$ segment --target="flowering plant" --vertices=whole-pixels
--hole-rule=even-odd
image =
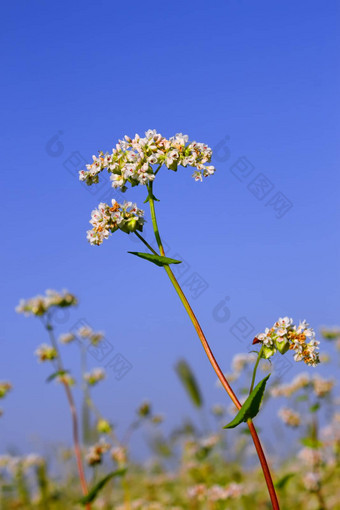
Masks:
[[[156,217],[155,204],[156,199],[153,193],[153,183],[162,166],[176,172],[179,166],[194,168],[193,177],[197,182],[215,173],[215,167],[210,165],[213,150],[204,143],[189,142],[189,137],[180,133],[168,139],[153,130],[147,130],[144,138],[137,135],[132,139],[128,136],[118,142],[112,152],[100,152],[98,157],[93,156],[93,162],[79,173],[80,180],[90,185],[98,182],[100,172],[105,169],[109,172],[113,187],[125,192],[129,186],[146,185],[147,195],[145,203],[149,203],[153,229],[159,252],[154,250],[141,234],[144,221],[144,214],[136,205],[129,202],[120,205],[113,199],[111,206],[101,203],[97,210],[93,210],[90,222],[93,228],[88,232],[87,237],[91,244],[99,245],[112,233],[120,229],[127,234],[134,233],[148,249],[149,253],[130,252],[159,266],[163,267],[182,302],[196,330],[200,340],[211,364],[217,374],[222,385],[239,411],[235,419],[225,427],[230,429],[245,421],[249,428],[263,469],[273,508],[278,509],[279,505],[267,462],[252,419],[258,413],[269,375],[254,388],[257,367],[261,358],[270,358],[277,351],[283,354],[290,349],[295,350],[295,361],[303,360],[308,364],[314,366],[318,363],[317,344],[312,331],[304,321],[296,327],[290,318],[279,319],[271,329],[267,329],[255,339],[253,343],[262,343],[255,365],[248,398],[242,406],[218,364],[212,352],[200,325],[184,293],[171,270],[170,265],[182,262],[166,257]]]

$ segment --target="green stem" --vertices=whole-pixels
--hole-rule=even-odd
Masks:
[[[160,251],[161,256],[165,256],[165,254],[158,228],[156,217],[154,201],[153,194],[153,183],[151,180],[148,185],[150,210],[155,237]]]
[[[83,466],[81,450],[79,438],[79,430],[78,417],[76,408],[72,393],[70,387],[67,382],[63,382],[68,402],[70,409],[72,421],[72,426],[74,447],[78,471],[80,481],[82,489],[84,495],[88,495],[88,489],[85,475]],[[54,335],[53,327],[48,320],[45,326],[48,332],[52,346],[53,346],[57,354],[57,361],[58,371],[64,372],[64,367],[62,362],[58,345]],[[85,509],[90,510],[91,509],[91,505],[87,504]]]
[[[263,346],[262,346],[258,354],[256,362],[254,368],[252,376],[251,386],[250,387],[249,394],[253,391],[255,382],[257,369],[262,356],[263,348]]]
[[[237,397],[233,391],[216,360],[200,325],[186,297],[169,266],[165,264],[164,268],[180,299],[192,322],[201,342],[207,356],[221,383],[236,407],[239,409],[242,407]],[[247,423],[259,458],[266,482],[272,505],[273,510],[280,510],[279,504],[272,479],[268,464],[261,444],[252,420],[248,420]],[[165,254],[158,227],[152,190],[152,183],[148,186],[149,192],[149,201],[153,228],[160,253],[163,257]],[[147,243],[143,241],[145,245]]]

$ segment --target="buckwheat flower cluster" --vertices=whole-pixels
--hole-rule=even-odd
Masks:
[[[131,186],[144,185],[154,180],[158,170],[154,171],[154,166],[160,167],[164,165],[170,170],[177,171],[178,166],[197,168],[193,174],[196,181],[202,181],[203,177],[207,177],[215,173],[215,167],[206,164],[211,161],[212,151],[205,143],[189,142],[188,136],[179,133],[169,139],[165,138],[154,130],[145,131],[145,137],[140,137],[137,133],[132,140],[128,135],[118,142],[111,153],[100,152],[98,157],[94,156],[91,164],[86,165],[87,170],[80,170],[79,179],[89,185],[98,182],[100,172],[105,169],[111,174],[112,186],[125,191],[129,182]]]
[[[126,447],[119,446],[111,449],[110,453],[112,460],[116,462],[117,463],[119,467],[124,467],[127,463],[127,451]]]
[[[92,345],[97,345],[103,340],[104,336],[105,335],[101,332],[97,331],[93,331],[91,327],[87,326],[81,326],[76,333],[79,338],[89,340]]]
[[[75,339],[75,335],[72,333],[64,333],[59,336],[59,342],[63,344],[68,344],[74,341]]]
[[[299,413],[289,408],[284,407],[279,410],[278,414],[279,416],[286,425],[291,427],[294,428],[299,426],[301,422],[301,417]]]
[[[0,398],[4,398],[7,394],[12,388],[12,384],[6,381],[2,381],[1,383],[0,381]]]
[[[55,348],[47,344],[43,344],[39,346],[35,352],[40,362],[51,361],[57,358],[57,352]]]
[[[313,385],[313,389],[316,396],[320,398],[322,398],[329,394],[332,390],[334,386],[335,382],[333,379],[327,379],[323,378],[318,374],[316,374],[312,381]]]
[[[270,392],[273,397],[279,397],[283,396],[285,397],[289,397],[300,390],[306,388],[310,385],[311,378],[310,378],[309,374],[305,373],[301,373],[294,378],[290,384],[288,383],[276,385],[271,388]]]
[[[24,315],[29,316],[30,315],[41,316],[45,315],[50,308],[55,306],[65,308],[63,307],[73,306],[77,304],[77,297],[65,290],[61,291],[63,292],[58,292],[54,290],[46,290],[45,296],[39,295],[35,297],[24,300],[25,299],[20,300],[19,304],[16,308],[17,313],[24,313]]]
[[[110,448],[110,444],[109,444],[103,440],[100,440],[99,442],[94,445],[90,447],[85,457],[87,464],[91,466],[94,466],[101,463],[103,458],[104,453],[106,453]]]
[[[278,350],[282,355],[289,350],[295,350],[294,357],[295,361],[303,361],[308,365],[315,366],[320,362],[318,348],[319,343],[315,338],[315,333],[313,329],[309,327],[308,323],[305,321],[300,322],[298,326],[294,325],[291,318],[285,317],[279,319],[270,329],[266,328],[265,332],[258,334],[253,343],[261,342],[263,345],[263,356],[268,359]]]
[[[319,473],[313,472],[309,472],[304,475],[303,480],[304,485],[306,489],[312,492],[317,492],[320,488],[321,477]]]
[[[57,382],[63,384],[67,386],[74,386],[76,383],[75,379],[69,374],[67,373],[61,373],[63,374],[59,374],[56,379]]]
[[[131,202],[124,202],[122,205],[113,199],[110,207],[107,203],[100,203],[97,209],[92,211],[90,222],[93,228],[87,232],[87,240],[93,245],[98,245],[102,244],[103,240],[108,238],[110,234],[111,234],[119,229],[128,234],[137,230],[142,231],[144,223],[144,212]]]
[[[101,368],[96,368],[89,372],[84,374],[84,378],[87,383],[92,386],[96,384],[100,381],[104,379],[105,379],[106,375],[105,370]]]

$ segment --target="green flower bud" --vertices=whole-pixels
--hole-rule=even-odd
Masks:
[[[97,430],[99,433],[108,434],[112,431],[112,428],[110,424],[107,420],[103,419],[100,419],[97,424]]]
[[[286,353],[289,349],[289,342],[286,340],[282,341],[275,341],[275,345],[277,349],[282,355]]]
[[[264,359],[268,359],[274,355],[275,353],[275,348],[276,347],[272,346],[271,347],[263,345],[262,358]]]

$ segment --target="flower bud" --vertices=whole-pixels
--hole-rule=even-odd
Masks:
[[[97,424],[97,430],[99,433],[108,434],[111,432],[112,428],[110,424],[107,420],[103,419],[100,419]]]
[[[289,344],[288,340],[284,340],[282,341],[276,340],[274,343],[277,349],[282,355],[286,353],[289,349]]]

